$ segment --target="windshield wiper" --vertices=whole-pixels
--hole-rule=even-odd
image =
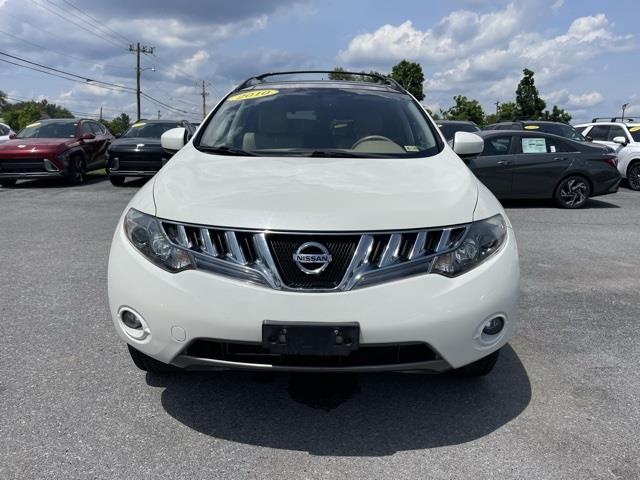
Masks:
[[[255,156],[255,154],[240,149],[236,149],[232,147],[221,145],[223,146],[198,146],[198,149],[203,152],[212,153],[223,155],[246,156]]]
[[[308,152],[306,156],[313,157],[362,157],[362,155],[357,154],[344,151],[345,150],[313,150],[315,151]]]

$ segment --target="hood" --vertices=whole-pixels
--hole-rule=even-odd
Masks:
[[[134,137],[127,137],[113,140],[110,145],[110,149],[136,149],[138,144],[143,144],[145,149],[148,147],[153,148],[161,148],[160,138]]]
[[[188,223],[255,229],[319,231],[365,231],[422,228],[471,222],[478,195],[477,180],[460,159],[448,147],[435,157],[403,159],[351,158],[252,157],[219,156],[202,153],[188,144],[155,176],[154,189],[156,215],[162,218]]]
[[[54,138],[19,138],[6,141],[0,144],[0,156],[13,156],[17,155],[21,156],[32,155],[53,154],[60,153],[78,143],[78,139]]]

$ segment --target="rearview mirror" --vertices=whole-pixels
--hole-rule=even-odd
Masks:
[[[168,130],[162,134],[161,139],[161,145],[164,150],[174,153],[181,149],[185,145],[187,133],[185,128],[181,127],[177,127]]]
[[[455,133],[453,141],[453,151],[461,157],[479,155],[484,150],[484,140],[479,136],[473,133],[459,131]]]
[[[627,139],[623,136],[617,136],[613,138],[613,142],[622,145],[626,145],[627,143]]]

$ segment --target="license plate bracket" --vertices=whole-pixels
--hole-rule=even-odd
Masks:
[[[346,356],[359,348],[359,340],[360,328],[358,322],[338,323],[319,323],[303,322],[294,324],[285,322],[273,321],[264,321],[262,328],[262,346],[270,352],[285,355],[314,356]]]

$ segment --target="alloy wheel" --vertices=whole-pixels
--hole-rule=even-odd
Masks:
[[[640,163],[634,163],[630,168],[628,172],[627,179],[630,188],[634,190],[640,190]]]
[[[570,177],[563,182],[560,188],[559,196],[563,203],[569,208],[576,208],[586,203],[589,195],[589,187],[586,182],[586,181],[580,178]]]

